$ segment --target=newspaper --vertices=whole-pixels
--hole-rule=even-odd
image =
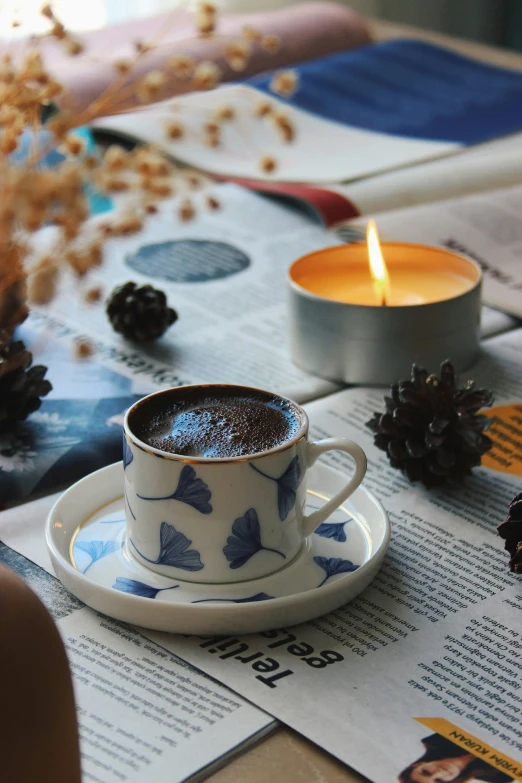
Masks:
[[[520,219],[522,204],[522,185],[442,201],[438,203],[385,212],[378,215],[377,222],[382,238],[440,245],[473,258],[480,266],[484,275],[483,298],[485,303],[518,317],[522,318],[522,267],[520,263],[520,252],[522,245],[522,226]],[[514,157],[513,166],[519,165]]]
[[[508,503],[519,489],[521,428],[518,405],[510,419],[497,415],[491,432],[496,445],[488,465],[514,471],[514,475],[483,466],[460,489],[428,491],[408,483],[400,473],[390,467],[384,454],[375,448],[365,422],[383,406],[382,390],[351,388],[308,404],[313,437],[344,436],[357,440],[369,454],[369,470],[365,483],[383,502],[393,523],[392,542],[380,573],[368,589],[348,605],[305,625],[246,637],[188,638],[146,631],[142,632],[151,640],[202,669],[378,783],[444,779],[448,783],[474,778],[499,783],[522,779],[522,636],[520,625],[522,593],[520,580],[507,571],[507,556],[495,528],[505,516]],[[482,357],[471,373],[478,383],[494,388],[497,406],[522,400],[521,328],[485,341]],[[12,511],[0,518],[0,539],[46,567],[42,517],[23,532]],[[252,665],[245,665],[245,649],[251,651],[257,665],[261,656],[273,670],[276,662],[279,678],[258,677]],[[335,665],[312,666],[302,659],[310,649],[335,652]],[[343,470],[348,458],[335,454],[327,457],[329,464]],[[240,661],[232,654],[234,649],[242,653]]]
[[[70,342],[80,338],[90,341],[96,352],[96,361],[124,375],[130,375],[154,387],[200,382],[230,382],[273,388],[300,401],[323,395],[339,387],[302,371],[292,364],[286,338],[287,267],[301,255],[339,241],[322,227],[294,208],[269,201],[234,185],[225,185],[211,190],[221,205],[220,210],[210,211],[205,206],[207,194],[194,195],[198,212],[194,220],[185,223],[178,218],[179,200],[165,202],[159,215],[151,217],[143,231],[132,237],[108,241],[105,264],[88,277],[87,286],[101,285],[107,294],[116,285],[132,279],[139,284],[149,283],[165,291],[169,304],[177,310],[179,318],[161,340],[142,348],[125,340],[111,330],[102,301],[93,305],[83,301],[77,282],[71,277],[64,280],[60,295],[49,306],[34,309],[28,325],[44,335]]]
[[[0,528],[9,528],[9,516],[14,517],[13,531],[25,531],[28,538],[24,551],[37,562],[43,560],[41,567],[0,542],[0,561],[19,574],[40,597],[54,618],[66,648],[73,680],[78,715],[83,780],[87,783],[151,783],[180,783],[187,780],[194,780],[220,766],[233,754],[273,730],[277,724],[273,719],[192,666],[145,637],[139,632],[89,609],[73,596],[50,573],[50,564],[41,548],[41,524],[53,496],[0,515]],[[33,537],[35,520],[39,535]]]
[[[102,287],[107,293],[116,285],[131,279],[141,284],[150,283],[166,291],[170,305],[178,311],[179,319],[160,341],[142,348],[121,338],[110,329],[103,303],[88,304],[83,299],[76,280],[65,278],[59,295],[49,307],[34,307],[27,326],[44,337],[72,343],[79,339],[87,340],[94,346],[96,363],[134,380],[142,390],[200,382],[224,382],[248,384],[273,389],[302,403],[337,390],[339,385],[302,371],[292,363],[287,336],[287,270],[291,263],[304,254],[343,241],[291,205],[272,201],[234,185],[222,185],[211,189],[221,204],[220,211],[210,213],[203,207],[207,194],[201,194],[198,205],[201,209],[193,221],[186,224],[177,218],[178,200],[168,201],[138,236],[109,241],[103,266],[91,274],[85,285]],[[483,337],[511,328],[513,321],[500,313],[485,309],[482,322]],[[360,232],[353,237],[360,240]]]

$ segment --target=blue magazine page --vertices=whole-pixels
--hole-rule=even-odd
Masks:
[[[268,182],[323,184],[347,182],[459,152],[465,147],[522,130],[522,73],[485,64],[437,46],[415,40],[397,39],[341,52],[294,66],[299,80],[296,92],[287,100],[271,92],[272,74],[259,75],[241,84],[223,86],[218,90],[179,97],[144,110],[102,119],[97,127],[160,146],[170,155],[198,168],[223,177]],[[235,119],[221,127],[220,144],[216,149],[207,146],[201,128],[223,104],[234,107]],[[175,106],[185,131],[181,141],[167,141],[165,131]],[[277,117],[282,115],[293,130],[290,143],[283,143],[277,124]],[[263,117],[259,117],[259,101],[268,101],[272,110]],[[264,171],[262,161],[271,158],[274,166]]]
[[[24,325],[17,330],[16,339],[23,339],[29,349],[36,347],[34,363],[48,366],[47,377],[53,385],[53,390],[43,399],[41,407],[24,421],[16,423],[6,432],[0,434],[0,506],[36,495],[47,494],[70,484],[88,474],[122,458],[122,427],[124,412],[142,395],[134,393],[133,381],[97,363],[95,359],[84,361],[74,361],[69,348],[62,343],[39,338],[28,326]]]

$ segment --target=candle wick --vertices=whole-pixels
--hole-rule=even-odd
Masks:
[[[381,302],[381,306],[383,307],[387,306],[386,296],[383,294]]]

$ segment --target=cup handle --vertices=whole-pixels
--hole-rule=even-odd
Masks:
[[[320,455],[327,451],[334,450],[342,451],[350,455],[355,463],[354,474],[344,488],[328,501],[319,509],[308,515],[304,516],[303,520],[302,533],[304,537],[311,535],[321,523],[325,521],[357,488],[363,480],[367,467],[367,459],[363,450],[359,445],[352,441],[340,438],[331,438],[307,444],[307,467],[311,467],[316,461]]]

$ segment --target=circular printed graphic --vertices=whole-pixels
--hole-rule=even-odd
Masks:
[[[495,407],[490,410],[481,411],[482,414],[491,420],[489,428],[486,432],[493,442],[493,448],[482,456],[482,464],[486,467],[501,472],[522,477],[522,404],[516,403],[508,405]]]
[[[185,239],[176,241],[168,241],[145,245],[127,257],[125,263],[132,269],[148,277],[179,283],[198,283],[225,278],[246,269],[250,263],[249,257],[239,249],[227,243],[215,241]]]

